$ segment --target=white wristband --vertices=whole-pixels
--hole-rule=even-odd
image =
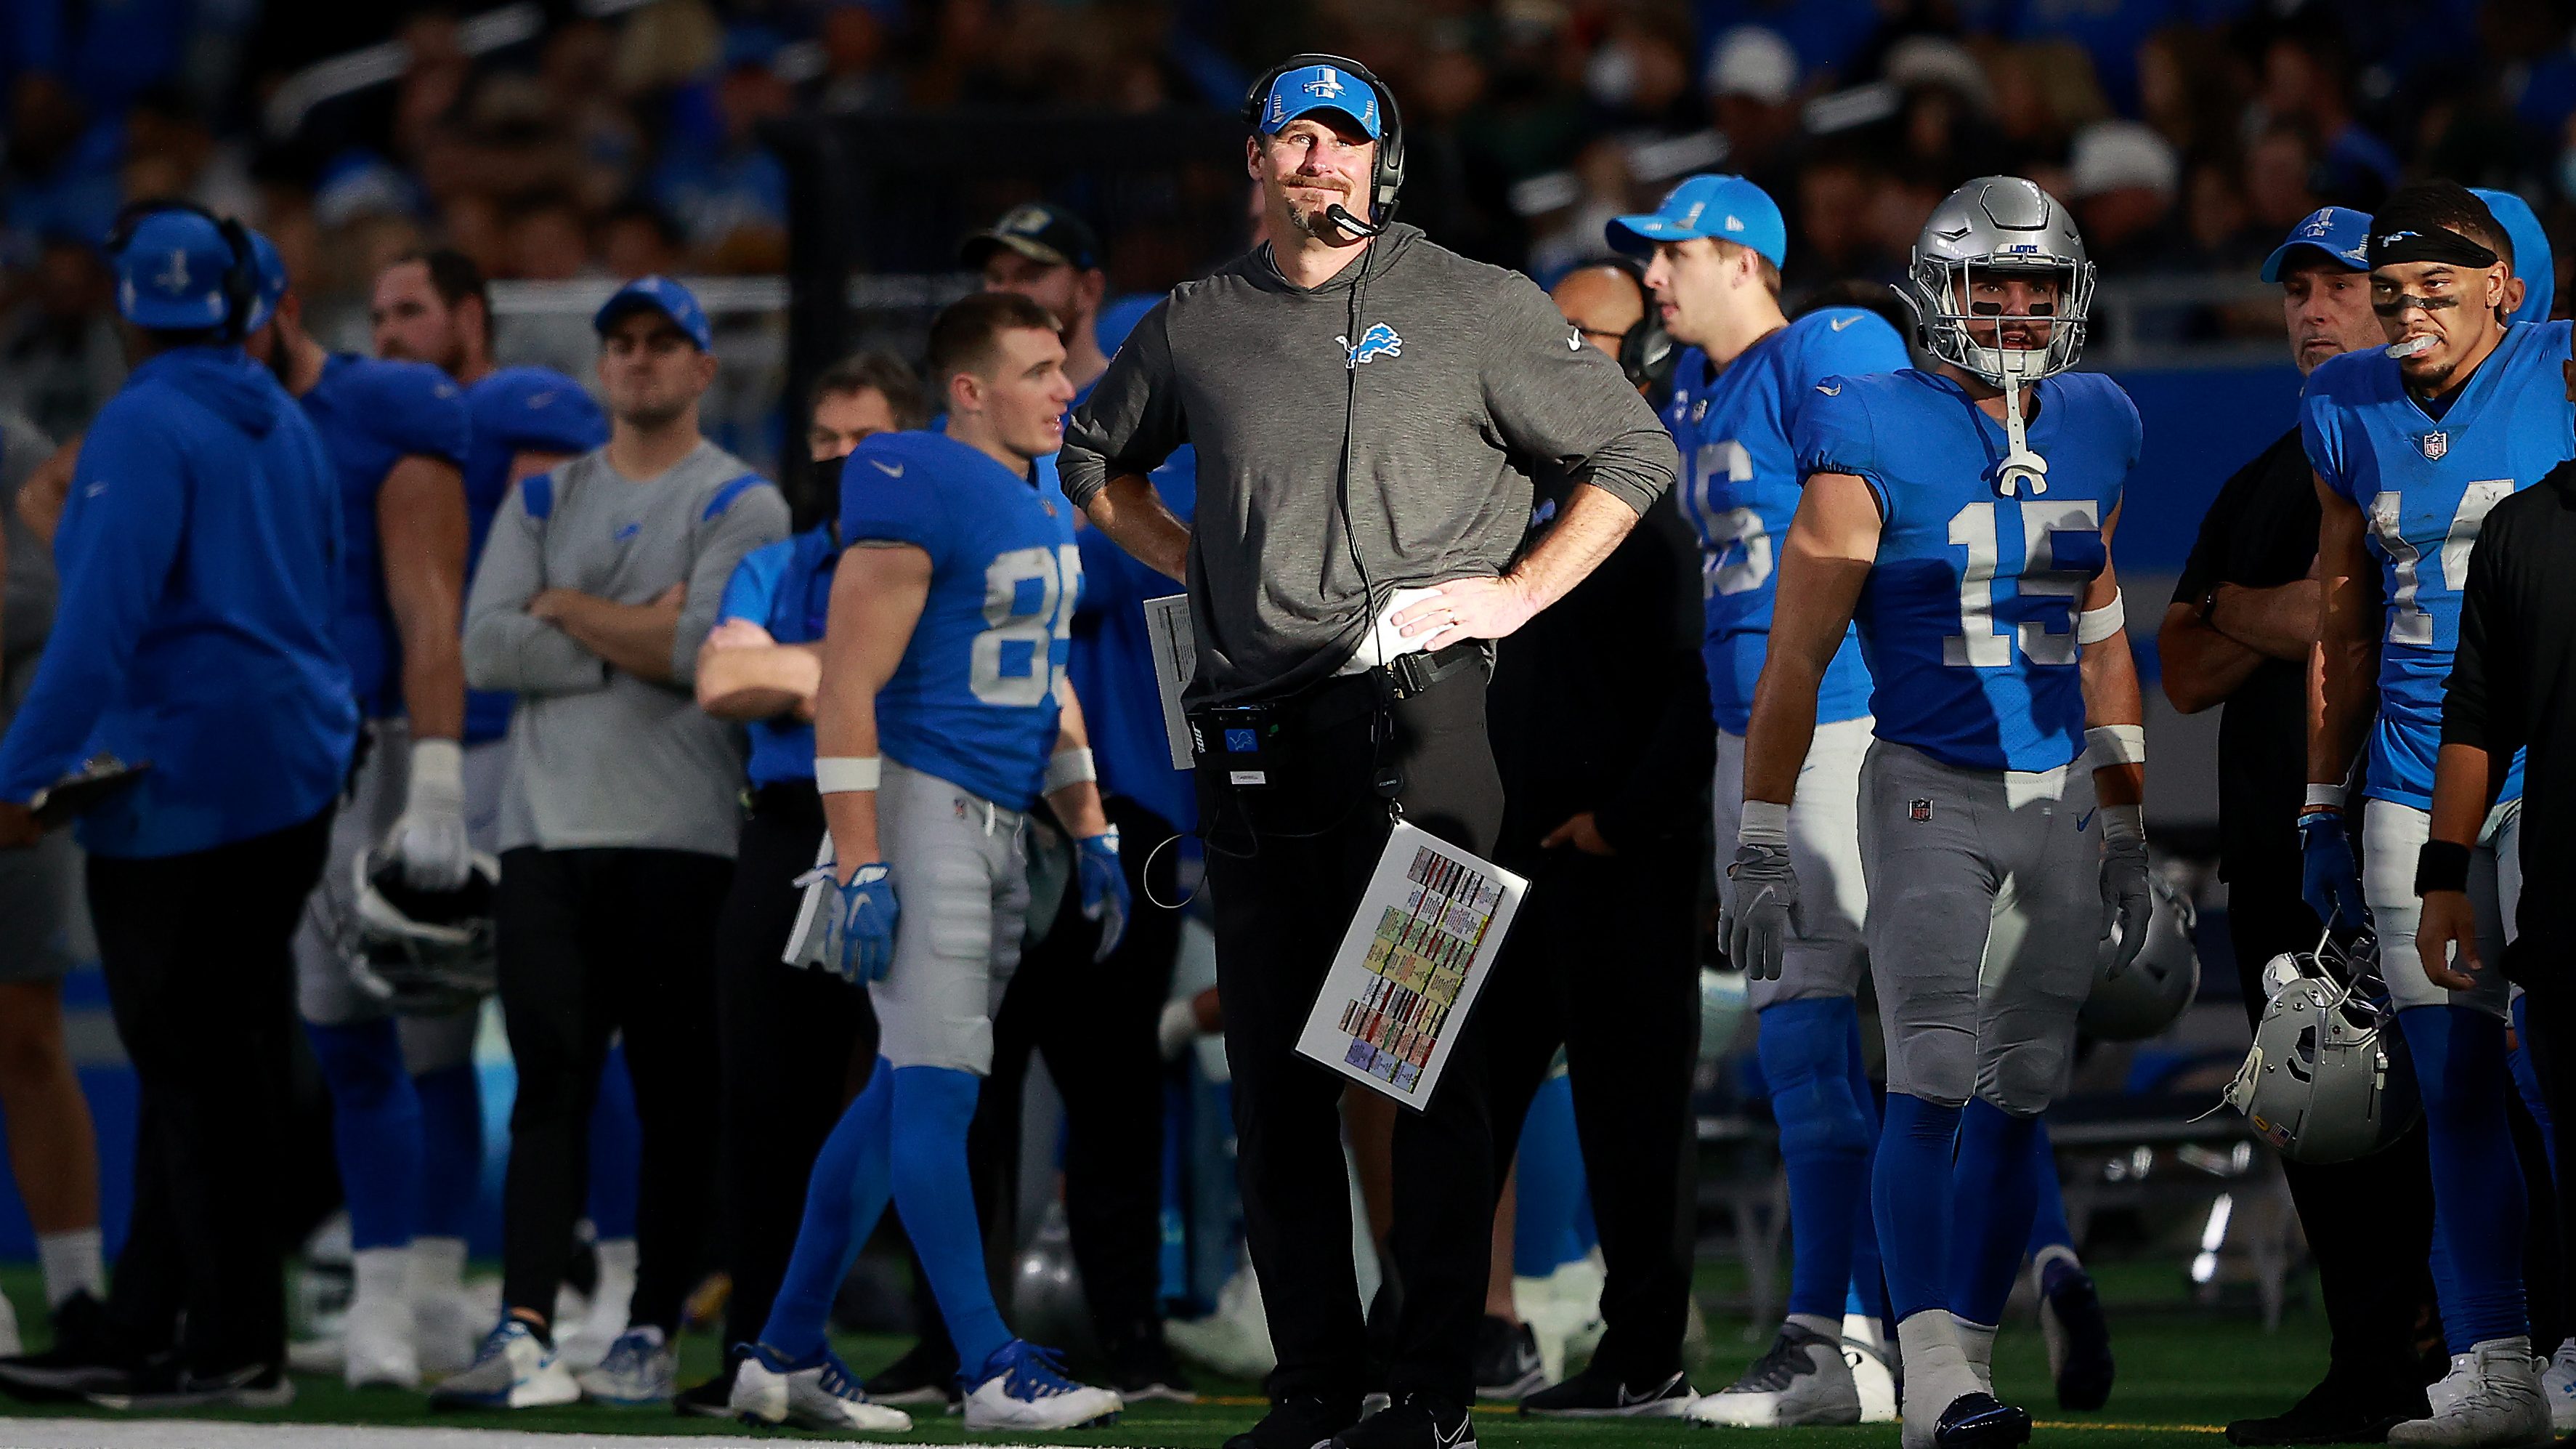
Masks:
[[[871,756],[818,757],[815,761],[815,779],[818,792],[823,794],[874,791],[880,787],[881,757]]]
[[[2115,845],[2142,844],[2145,840],[2142,805],[2108,805],[2101,807],[2105,842]]]
[[[1742,803],[1738,837],[1738,844],[1782,848],[1787,846],[1787,821],[1790,807],[1785,804],[1748,799]]]
[[[1075,784],[1098,780],[1094,752],[1086,747],[1058,751],[1050,756],[1044,775],[1042,793],[1049,795]]]
[[[2324,807],[2340,811],[2345,808],[2347,796],[2346,786],[2339,784],[2323,784],[2311,782],[2306,787],[2304,808]]]
[[[2146,761],[2145,733],[2142,724],[2093,726],[2086,731],[2087,754],[2091,768],[2097,769],[2126,764],[2144,765]]]
[[[2123,632],[2125,628],[2125,611],[2121,594],[2115,590],[2113,599],[2102,608],[2079,612],[2076,621],[2076,635],[2079,645],[2089,645],[2109,639]]]
[[[457,740],[438,738],[415,739],[410,745],[408,787],[415,792],[424,788],[451,793],[462,798],[461,746]]]

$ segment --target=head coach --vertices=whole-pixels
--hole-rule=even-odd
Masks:
[[[1294,1055],[1299,1032],[1394,814],[1479,853],[1492,849],[1503,802],[1484,722],[1489,640],[1508,635],[1580,580],[1673,482],[1675,447],[1611,358],[1588,346],[1526,277],[1467,261],[1391,220],[1403,175],[1403,137],[1393,97],[1365,68],[1334,56],[1296,55],[1265,74],[1246,97],[1247,169],[1263,191],[1269,244],[1174,292],[1141,320],[1074,419],[1059,461],[1065,492],[1122,548],[1187,584],[1198,666],[1188,696],[1203,739],[1258,742],[1256,754],[1198,770],[1249,1241],[1278,1353],[1270,1414],[1229,1449],[1307,1449],[1328,1437],[1354,1449],[1432,1449],[1471,1443],[1472,1351],[1483,1302],[1498,1153],[1519,1125],[1499,1119],[1477,1025],[1469,1023],[1425,1112],[1403,1114],[1396,1134],[1394,1260],[1404,1299],[1383,1384],[1368,1382],[1335,1107],[1342,1079]],[[1191,529],[1163,510],[1145,476],[1185,441],[1197,447],[1198,509]],[[1532,472],[1553,464],[1581,481],[1543,543],[1515,558],[1533,507]],[[1394,1407],[1355,1425],[1363,1392],[1384,1387]]]

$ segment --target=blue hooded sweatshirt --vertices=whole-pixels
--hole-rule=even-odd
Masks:
[[[341,505],[319,438],[299,407],[270,374],[234,347],[185,347],[155,356],[133,371],[87,432],[54,547],[61,588],[55,627],[33,687],[0,745],[0,799],[24,802],[99,751],[153,766],[136,784],[89,811],[79,826],[82,843],[99,856],[148,859],[197,852],[283,829],[324,811],[343,784],[358,724],[348,674],[334,641]]]

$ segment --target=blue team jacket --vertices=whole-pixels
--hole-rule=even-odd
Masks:
[[[89,812],[79,827],[84,845],[101,856],[150,859],[195,852],[282,829],[322,812],[342,785],[358,725],[347,672],[334,641],[340,522],[338,494],[319,438],[299,407],[269,373],[234,348],[189,347],[162,354],[136,368],[87,433],[54,547],[61,588],[56,623],[35,683],[0,746],[0,798],[23,802],[100,750],[154,767],[137,785]]]

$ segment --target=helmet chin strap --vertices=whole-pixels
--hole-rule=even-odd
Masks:
[[[2023,371],[2011,350],[1997,348],[2003,363],[1999,370],[2005,405],[2003,422],[2007,436],[2007,452],[1999,467],[1998,486],[2005,497],[2015,497],[2025,485],[2033,496],[2046,492],[2047,461],[2029,447],[2022,399]]]

